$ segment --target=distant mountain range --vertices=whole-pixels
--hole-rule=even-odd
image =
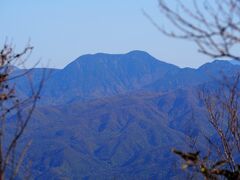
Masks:
[[[33,162],[32,167],[33,176],[37,179],[174,179],[184,176],[178,168],[174,168],[175,156],[170,152],[173,147],[185,148],[185,139],[190,135],[197,136],[203,130],[210,134],[213,133],[206,121],[203,108],[197,97],[196,93],[200,86],[214,82],[216,78],[221,78],[223,74],[231,77],[235,73],[240,71],[240,66],[227,61],[217,60],[203,65],[197,69],[189,68],[180,68],[174,65],[163,62],[142,51],[133,51],[126,54],[120,54],[116,55],[100,53],[92,55],[85,55],[78,58],[63,69],[32,69],[31,75],[36,87],[43,72],[52,72],[44,87],[39,105],[35,112],[31,123],[25,138],[34,140],[28,158]],[[29,92],[29,86],[26,78],[21,78],[16,81],[19,94],[26,96]],[[15,73],[21,73],[26,70],[17,69]]]
[[[91,99],[106,97],[133,92],[138,91],[160,92],[195,86],[211,80],[214,76],[218,76],[221,73],[229,74],[239,70],[240,67],[234,65],[228,61],[221,61],[217,60],[211,63],[205,64],[197,69],[187,68],[180,68],[174,65],[163,62],[142,51],[133,51],[126,54],[117,55],[100,53],[92,55],[85,55],[78,58],[63,69],[43,69],[39,68],[31,70],[33,82],[38,83],[44,71],[48,74],[50,73],[50,76],[46,82],[42,95],[42,99],[41,102],[45,104],[57,104],[68,103],[74,101],[85,101]],[[23,77],[20,81],[18,78],[19,90],[23,94],[29,91],[28,81]],[[18,70],[19,73],[26,70]]]

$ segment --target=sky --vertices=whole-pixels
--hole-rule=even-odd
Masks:
[[[0,5],[1,9],[0,14],[1,19],[0,38],[0,46],[7,42],[14,44],[15,50],[18,51],[26,45],[29,40],[34,47],[34,51],[30,57],[27,66],[31,66],[40,60],[39,66],[45,66],[57,68],[62,68],[80,56],[86,54],[92,54],[100,52],[114,54],[126,53],[133,50],[141,50],[146,51],[158,59],[183,67],[197,67],[210,60],[209,57],[199,54],[194,43],[182,40],[172,39],[161,34],[150,22],[143,14],[142,10],[146,11],[159,25],[164,23],[159,12],[157,0],[0,0]]]

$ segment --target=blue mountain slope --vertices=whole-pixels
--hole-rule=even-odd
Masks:
[[[83,102],[76,102],[63,105],[39,107],[35,112],[26,139],[32,139],[34,143],[29,151],[30,153],[28,157],[33,163],[33,167],[32,171],[36,179],[55,179],[62,178],[79,179],[87,177],[91,179],[111,179],[118,177],[121,179],[150,179],[154,177],[157,179],[174,179],[175,175],[182,177],[181,169],[172,169],[173,163],[176,162],[176,157],[170,152],[173,147],[182,149],[186,148],[185,141],[189,134],[196,136],[202,129],[211,134],[211,129],[207,124],[203,111],[193,90],[182,90],[180,89],[174,92],[164,93],[142,93],[127,95],[122,95]],[[192,110],[197,110],[196,116],[198,121],[193,121]]]
[[[41,105],[34,113],[33,118],[24,139],[32,139],[33,141],[28,158],[32,163],[32,171],[35,179],[112,179],[116,178],[123,179],[173,179],[177,176],[184,179],[179,168],[172,172],[172,167],[177,158],[171,154],[171,147],[185,148],[184,139],[189,135],[197,136],[203,130],[212,136],[213,132],[208,124],[201,104],[197,98],[196,91],[200,86],[207,84],[214,88],[215,84],[213,81],[224,73],[229,76],[240,71],[240,66],[236,66],[226,61],[215,61],[204,65],[197,69],[187,68],[181,68],[158,60],[143,51],[134,51],[123,55],[98,54],[82,56],[61,70],[46,70],[53,71],[52,75],[45,85],[41,100]],[[26,79],[22,78],[17,81],[19,91],[26,95],[28,88]],[[31,74],[34,82],[38,82],[43,69],[34,69]],[[16,70],[20,73],[24,70]],[[198,118],[193,119],[193,115]]]
[[[122,179],[141,178],[150,179],[154,173],[157,178],[171,177],[175,174],[170,170],[171,164],[175,158],[171,153],[171,147],[180,147],[185,137],[184,133],[168,126],[173,121],[168,118],[168,110],[170,114],[176,113],[178,107],[174,105],[177,99],[173,96],[166,97],[169,107],[162,108],[162,101],[163,95],[159,94],[151,94],[147,95],[141,94],[128,96],[117,96],[113,98],[107,98],[89,101],[84,103],[80,102],[75,102],[67,105],[43,107],[38,109],[34,115],[34,119],[28,134],[35,142],[30,150],[31,154],[29,158],[32,160],[34,168],[33,171],[35,176],[39,179],[57,178],[62,177],[73,179],[80,179],[89,176],[90,179],[111,179],[116,176]],[[185,106],[186,112],[189,107]]]
[[[42,95],[41,103],[46,104],[55,104],[68,103],[74,101],[85,101],[97,98],[106,97],[138,91],[162,92],[166,92],[170,90],[175,90],[179,88],[184,88],[193,87],[206,82],[211,81],[216,77],[223,74],[230,75],[240,70],[240,66],[234,65],[228,61],[221,61],[217,60],[210,63],[205,64],[197,69],[187,68],[181,68],[161,61],[156,59],[147,53],[142,51],[133,51],[126,54],[108,54],[100,53],[92,55],[85,55],[78,58],[63,69],[59,70],[55,69],[44,69],[48,72],[52,72],[51,75],[45,83]],[[31,73],[32,81],[36,87],[44,70],[40,68],[38,69],[33,69]],[[23,78],[19,80],[18,86],[21,93],[24,94],[28,93],[29,86],[27,78]],[[17,70],[17,72],[26,71],[24,70]]]
[[[170,71],[176,71],[180,68],[176,66],[159,61],[143,51],[134,51],[129,53],[121,55],[113,55],[100,53],[98,54],[81,56],[63,69],[54,74],[48,82],[45,88],[44,95],[53,102],[57,102],[59,103],[73,100],[76,96],[80,99],[91,99],[106,96],[104,97],[129,92],[135,90],[141,89],[143,86],[155,81],[163,76]]]

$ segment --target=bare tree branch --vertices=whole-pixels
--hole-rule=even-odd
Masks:
[[[33,82],[30,76],[31,70],[24,70],[24,72],[13,76],[13,70],[14,65],[24,65],[31,52],[34,47],[27,45],[21,53],[14,53],[13,48],[8,45],[4,45],[3,49],[0,52],[0,180],[5,179],[6,171],[11,172],[8,178],[13,179],[17,176],[30,143],[28,143],[23,147],[22,152],[19,148],[20,140],[23,135],[35,109],[38,100],[45,80],[45,72],[43,72],[42,77],[38,83],[36,88],[36,82]],[[28,81],[30,89],[29,90],[30,95],[24,99],[18,95],[15,84],[9,82],[15,79],[25,77]],[[10,123],[11,125],[11,129],[15,129],[15,132],[11,131],[11,133],[6,131]],[[8,121],[11,120],[12,124]]]
[[[163,0],[158,0],[161,15],[162,18],[167,20],[171,25],[172,28],[168,27],[167,29],[161,26],[154,20],[145,11],[144,14],[158,29],[162,33],[169,37],[185,39],[195,42],[198,47],[199,52],[214,58],[225,57],[240,61],[240,54],[233,49],[239,47],[240,41],[240,0],[193,0],[189,1],[175,0],[175,7],[172,6],[169,1]]]

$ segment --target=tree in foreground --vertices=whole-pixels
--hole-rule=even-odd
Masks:
[[[22,145],[21,139],[31,118],[41,91],[44,82],[44,78],[42,78],[36,87],[32,81],[30,75],[30,70],[24,70],[19,73],[15,73],[16,66],[23,66],[28,56],[34,47],[28,46],[20,53],[15,53],[11,46],[5,44],[0,53],[0,180],[7,179],[15,179],[19,173],[22,169],[22,165],[29,146],[30,146],[31,142],[28,142]],[[27,97],[22,97],[17,91],[15,82],[16,82],[18,78],[24,78],[28,79],[30,89]]]
[[[171,26],[166,29],[162,26],[158,26],[155,22],[155,24],[162,33],[170,37],[171,37],[189,40],[195,42],[198,48],[199,52],[209,56],[213,58],[219,58],[226,57],[231,58],[236,60],[240,60],[239,52],[236,50],[239,48],[240,38],[240,0],[178,0],[174,1],[176,6],[170,5],[169,1],[163,0],[158,0],[161,14],[164,16]]]
[[[211,126],[213,130],[213,135],[211,136],[204,135],[208,145],[203,149],[197,145],[193,146],[194,152],[185,152],[174,149],[173,152],[181,157],[184,161],[183,167],[184,169],[189,168],[193,171],[200,173],[207,179],[216,179],[219,177],[224,177],[227,179],[240,179],[240,119],[240,112],[239,108],[240,104],[240,74],[238,74],[233,77],[224,77],[224,81],[219,81],[217,87],[218,88],[206,88],[200,91],[200,99],[204,106],[208,121]]]
[[[178,0],[174,1],[158,0],[160,9],[161,17],[167,20],[169,26],[165,28],[157,23],[146,13],[147,18],[166,36],[188,40],[195,42],[198,48],[199,52],[204,54],[212,58],[228,58],[240,61],[240,55],[238,50],[240,43],[240,0]],[[205,135],[205,138],[209,144],[209,148],[205,149],[205,155],[201,150],[196,148],[194,152],[186,152],[174,149],[173,152],[182,158],[184,162],[183,168],[191,171],[198,172],[203,175],[207,179],[216,179],[220,178],[233,179],[240,179],[240,146],[239,93],[239,73],[233,77],[226,77],[215,90],[204,90],[201,94],[201,99],[205,108],[209,123],[212,127],[216,135],[211,137]]]

